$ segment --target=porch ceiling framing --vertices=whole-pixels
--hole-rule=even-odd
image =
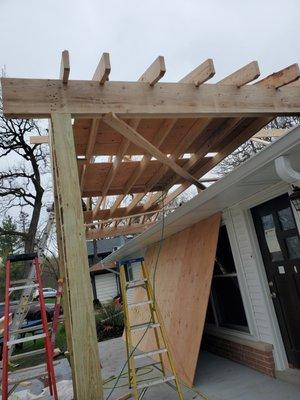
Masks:
[[[151,64],[136,82],[119,82],[109,81],[111,66],[108,52],[103,54],[91,81],[74,81],[69,79],[70,65],[68,52],[62,54],[61,75],[59,80],[1,78],[5,115],[9,117],[26,117],[43,118],[55,114],[70,114],[74,119],[73,128],[81,195],[90,205],[93,198],[94,205],[92,209],[88,206],[84,214],[87,237],[102,237],[130,233],[140,224],[140,231],[158,218],[161,207],[161,197],[164,192],[164,206],[193,184],[200,190],[206,189],[200,179],[240,145],[254,135],[258,138],[267,137],[260,130],[277,115],[300,115],[300,85],[293,84],[300,76],[298,64],[294,64],[260,81],[256,81],[260,74],[258,64],[255,60],[214,84],[206,83],[216,74],[212,59],[206,60],[177,83],[160,82],[166,71],[165,60],[161,55]],[[33,143],[46,143],[48,138],[33,138]],[[149,211],[153,212],[151,220],[147,217],[135,217]],[[132,195],[132,201],[123,205],[128,195]],[[209,152],[216,154],[208,157]],[[101,221],[95,226],[94,221]]]

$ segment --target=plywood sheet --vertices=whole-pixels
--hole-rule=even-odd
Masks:
[[[161,311],[175,360],[177,371],[181,379],[190,385],[193,383],[202,336],[210,290],[221,216],[216,214],[166,239],[162,245],[156,244],[147,249],[145,261],[153,280],[153,276],[155,269],[155,288],[156,298]],[[149,311],[140,307],[131,311],[132,324],[149,322]],[[139,348],[143,351],[149,351],[156,348],[154,340],[153,330],[149,330],[140,344]],[[145,291],[141,289],[136,289],[133,302],[138,302],[145,298]],[[137,344],[142,334],[135,334],[133,343]]]

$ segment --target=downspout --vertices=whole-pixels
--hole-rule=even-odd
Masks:
[[[289,158],[286,156],[281,156],[275,159],[275,167],[277,175],[284,181],[292,185],[294,185],[300,187],[300,172],[295,171],[291,165]]]

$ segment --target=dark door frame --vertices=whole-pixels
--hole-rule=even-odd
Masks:
[[[262,257],[264,268],[264,274],[267,280],[267,286],[269,286],[269,291],[268,295],[271,297],[270,302],[273,303],[275,313],[274,315],[277,320],[281,336],[284,344],[285,352],[290,363],[299,368],[299,354],[296,362],[295,356],[291,353],[291,349],[288,343],[291,343],[290,338],[290,334],[287,322],[288,315],[284,313],[280,299],[276,282],[277,276],[277,268],[283,263],[287,272],[286,279],[290,279],[290,274],[289,269],[293,263],[299,264],[299,260],[291,260],[288,256],[286,247],[284,244],[285,236],[289,237],[286,230],[285,232],[279,224],[278,215],[273,211],[283,209],[287,205],[291,208],[296,225],[295,229],[290,229],[289,234],[299,235],[299,228],[297,218],[290,202],[287,203],[288,195],[284,194],[259,204],[251,209],[252,219],[254,226],[258,243],[258,248]],[[265,238],[260,216],[273,214],[276,233],[284,258],[283,260],[273,261],[271,258]],[[274,298],[270,296],[273,292]],[[286,280],[286,282],[290,283],[290,281]]]

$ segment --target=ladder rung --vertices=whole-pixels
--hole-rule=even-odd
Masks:
[[[17,344],[35,340],[46,337],[46,334],[44,333],[35,335],[29,336],[27,336],[23,338],[12,340],[7,342],[7,346],[9,347],[14,345]]]
[[[149,304],[153,304],[153,301],[151,300],[147,300],[149,301],[138,302],[140,303],[134,303],[128,304],[128,308],[132,308],[142,306]]]
[[[46,352],[45,348],[43,348],[41,349],[35,350],[27,352],[21,353],[14,355],[13,354],[10,358],[11,361],[18,360],[24,358],[32,357],[33,356],[43,354]]]
[[[31,380],[43,377],[48,375],[48,373],[47,371],[43,371],[38,373],[32,374],[26,377],[24,376],[19,376],[19,375],[14,379],[8,379],[8,383],[9,385],[16,384],[23,382],[27,380]]]
[[[160,324],[158,323],[146,323],[142,324],[139,324],[131,326],[130,328],[132,331],[148,329],[151,329],[160,327]]]
[[[127,287],[128,289],[137,287],[144,286],[147,281],[146,277],[145,279],[140,279],[135,281],[131,281],[127,282]]]
[[[30,289],[37,288],[38,286],[38,284],[32,284],[28,285],[24,285],[12,287],[9,288],[9,291],[10,293],[14,291],[26,289]]]
[[[33,283],[33,279],[21,279],[19,280],[11,281],[11,285],[15,285],[28,284]]]
[[[148,382],[138,384],[137,387],[138,389],[142,389],[148,387],[160,384],[175,380],[175,376],[169,376],[171,377],[167,377],[155,380]]]
[[[134,356],[134,359],[138,359],[148,357],[150,357],[154,355],[159,354],[166,353],[167,351],[167,349],[165,348],[161,349],[155,350],[152,351],[140,354]]]
[[[39,325],[34,325],[30,327],[17,329],[15,330],[10,331],[10,334],[20,334],[28,332],[30,332],[43,329],[43,325],[41,324]]]

